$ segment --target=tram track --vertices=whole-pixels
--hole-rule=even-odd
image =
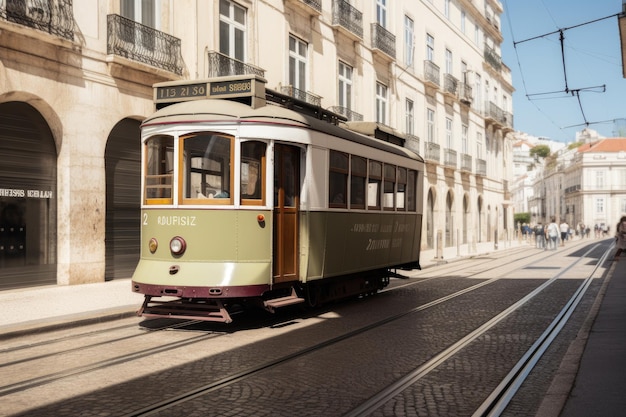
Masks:
[[[263,372],[281,368],[280,366],[352,339],[371,331],[396,322],[411,315],[445,303],[499,281],[498,277],[489,279],[479,278],[489,273],[498,275],[499,268],[514,269],[523,269],[544,261],[551,257],[550,253],[532,251],[529,257],[527,251],[522,251],[507,259],[506,265],[493,259],[480,260],[480,267],[473,258],[472,268],[477,270],[467,275],[467,265],[463,266],[460,261],[443,265],[438,269],[428,268],[432,273],[437,272],[449,277],[457,272],[466,271],[465,278],[478,278],[483,280],[468,287],[423,303],[408,310],[397,313],[321,342],[245,369],[220,379],[199,386],[128,413],[128,416],[154,415],[174,408],[206,394],[211,393],[262,374]],[[209,340],[216,335],[203,334],[186,341],[168,345],[158,346],[150,350],[145,350],[124,356],[100,361],[96,363],[51,374],[10,386],[0,387],[0,397],[16,392],[55,382],[76,375],[89,373],[97,370],[121,365],[128,362]],[[510,307],[505,315],[489,325],[484,325],[449,347],[446,351],[435,356],[431,360],[417,368],[413,377],[427,375],[436,365],[454,354],[455,346],[457,351],[483,333],[494,326],[515,310]],[[385,291],[401,290],[411,285],[423,285],[433,280],[429,278],[399,284]],[[407,384],[406,380],[394,384],[396,390]],[[172,326],[164,326],[158,330],[172,328]],[[540,288],[550,284],[544,283]],[[127,405],[126,410],[132,407]],[[381,401],[381,397],[376,401]]]
[[[500,278],[492,278],[398,314],[393,315],[360,328],[271,361],[259,365],[202,386],[197,387],[193,390],[159,402],[127,414],[126,416],[145,416],[156,415],[190,401],[261,373],[280,366],[285,363],[353,338],[408,316],[454,299],[500,280]],[[581,258],[577,258],[566,269],[561,269],[559,273],[539,286],[534,290],[490,320],[402,378],[398,380],[346,414],[346,416],[362,416],[369,415],[382,404],[436,368],[442,363],[460,351],[469,344],[501,322],[556,281],[567,271],[575,267]],[[522,256],[508,263],[506,267],[510,269],[512,264],[522,262],[522,267],[535,264],[550,257],[550,253],[539,253],[530,257]],[[496,270],[503,267],[499,265],[481,270],[477,273],[468,275],[467,278],[479,275],[491,270]],[[395,287],[389,290],[398,289],[407,285],[413,285],[425,282],[423,280],[413,283],[405,284]]]

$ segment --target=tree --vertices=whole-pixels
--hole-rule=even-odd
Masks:
[[[544,158],[550,155],[551,151],[550,152],[550,147],[547,145],[537,145],[530,149],[529,153],[530,155],[531,156]]]

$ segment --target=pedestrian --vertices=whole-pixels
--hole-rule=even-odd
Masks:
[[[626,251],[626,216],[622,216],[619,222],[616,227],[616,237],[615,235],[617,249],[614,258],[616,261],[618,256],[620,256],[623,251]]]
[[[561,242],[561,246],[564,246],[565,241],[568,237],[569,231],[569,225],[567,224],[565,220],[563,220],[559,227],[560,228]]]
[[[545,240],[544,229],[540,221],[535,227],[534,231],[536,247],[540,249],[546,249]]]
[[[555,221],[555,218],[552,218],[550,223],[549,224],[546,228],[546,239],[550,241],[551,243],[552,250],[556,251],[557,249],[557,241],[559,232],[559,228]]]

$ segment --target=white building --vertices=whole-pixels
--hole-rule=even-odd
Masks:
[[[359,127],[385,140],[390,132],[428,159],[423,247],[435,247],[439,235],[447,246],[507,238],[513,226],[509,184],[512,178],[512,88],[510,72],[500,59],[502,5],[499,0],[228,0],[212,1],[190,0],[0,0],[0,215],[0,289],[47,284],[74,284],[130,277],[139,253],[139,124],[154,110],[152,84],[163,81],[204,79],[222,75],[254,73],[267,79],[267,87],[341,113],[353,121],[373,122]]]

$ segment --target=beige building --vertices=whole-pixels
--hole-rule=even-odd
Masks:
[[[502,5],[499,0],[153,0],[0,0],[0,289],[49,284],[75,284],[129,277],[138,258],[139,237],[140,149],[138,126],[154,110],[152,86],[155,82],[204,79],[217,76],[254,73],[267,79],[267,88],[344,115],[352,128],[414,149],[427,160],[423,249],[435,247],[439,241],[447,246],[506,239],[514,227],[508,185],[512,175],[512,88],[510,72],[500,59]]]

